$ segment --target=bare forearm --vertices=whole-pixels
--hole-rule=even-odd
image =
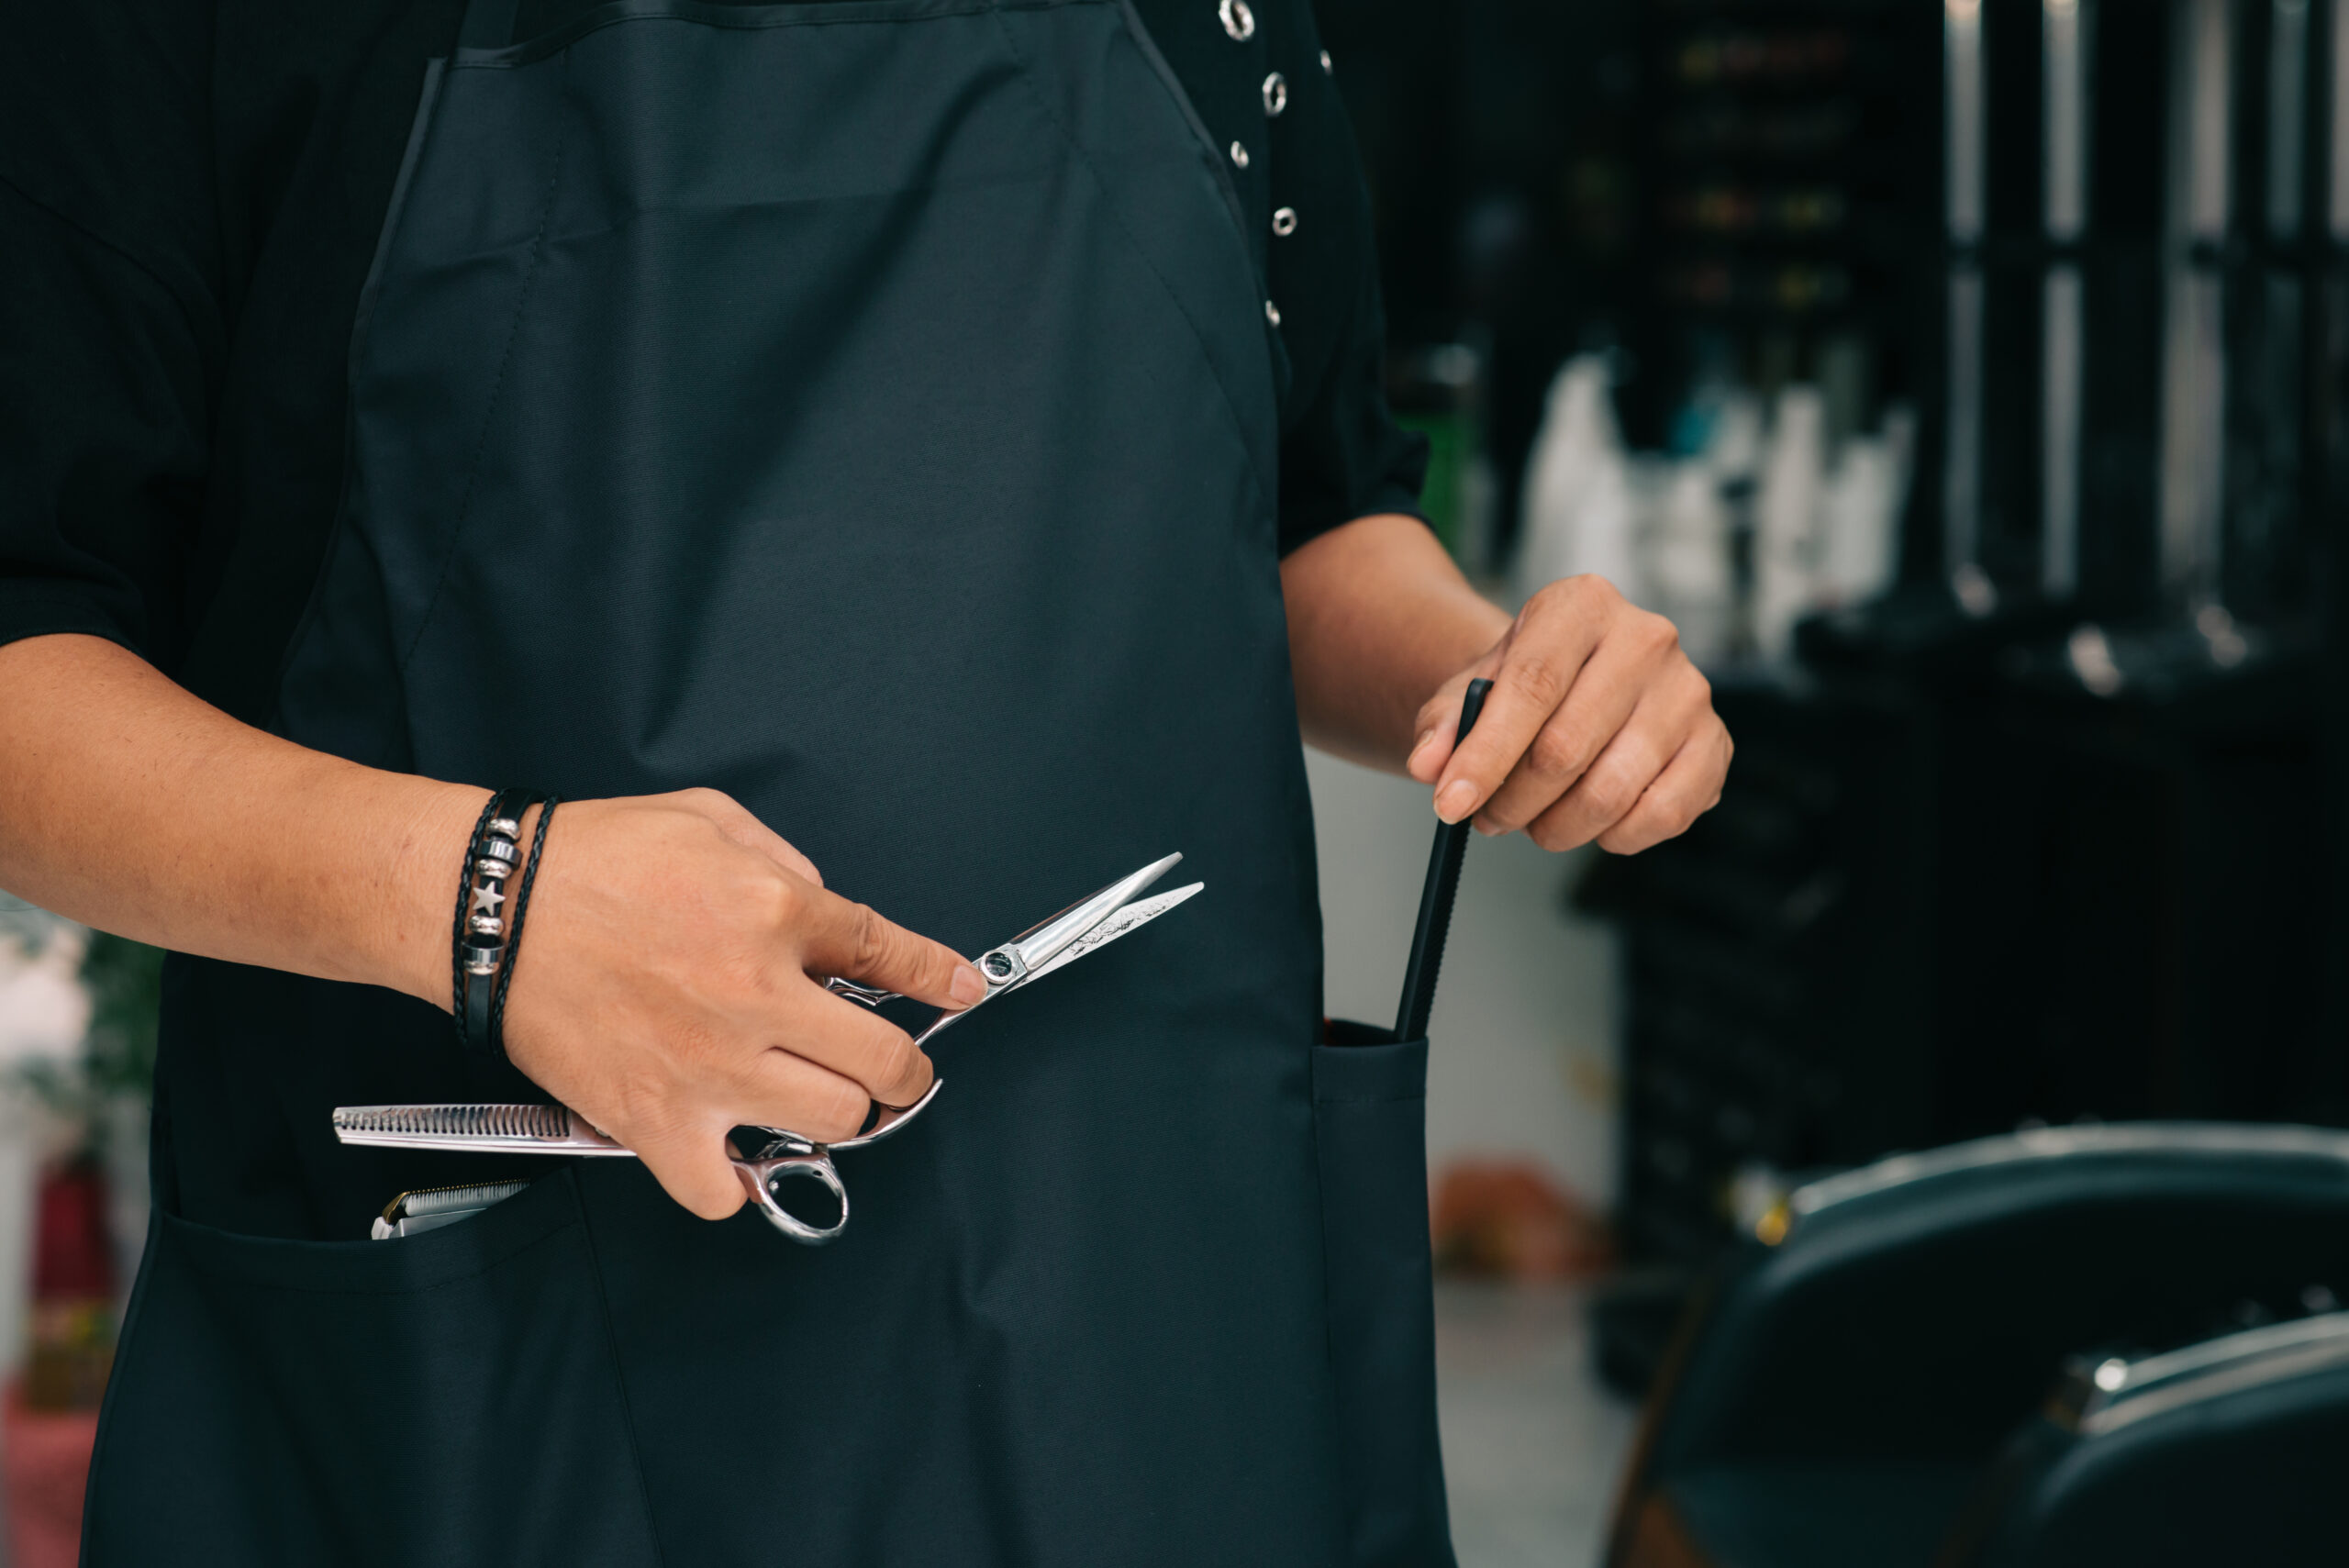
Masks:
[[[1441,684],[1495,641],[1510,625],[1508,614],[1476,594],[1425,526],[1412,517],[1385,514],[1358,519],[1305,544],[1283,561],[1282,576],[1300,719],[1308,742],[1328,751],[1390,772],[1401,772],[1412,749],[1419,708]]]
[[[49,636],[0,646],[0,887],[88,924],[179,951],[326,977],[382,984],[440,1002],[449,991],[448,924],[459,859],[484,795],[473,788],[373,770],[305,749],[242,724],[192,695],[129,652],[95,637]]]
[[[909,1106],[930,1086],[931,1063],[900,1029],[825,990],[813,975],[840,975],[941,1006],[966,1006],[987,992],[985,979],[954,953],[824,889],[815,866],[740,804],[710,789],[570,802],[548,836],[532,909],[531,963],[508,972],[505,1043],[514,1066],[626,1143],[683,1204],[713,1219],[738,1209],[745,1195],[727,1154],[729,1129],[740,1125],[790,1127],[832,1142],[863,1126],[873,1099]],[[183,951],[404,991],[445,1005],[451,991],[450,925],[460,862],[485,795],[481,789],[369,769],[263,734],[204,704],[126,651],[95,638],[54,635],[0,647],[0,885],[92,925]]]

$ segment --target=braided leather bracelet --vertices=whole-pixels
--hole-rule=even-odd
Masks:
[[[503,911],[507,879],[523,866],[518,840],[520,817],[544,797],[533,790],[511,788],[494,793],[484,808],[468,847],[460,889],[453,940],[454,1025],[461,1048],[478,1057],[496,1061],[502,1054],[495,1029],[497,984],[510,954],[515,921]],[[534,844],[543,842],[543,812]]]
[[[452,976],[452,1026],[462,1050],[466,1039],[467,956],[467,922],[473,884],[473,869],[475,847],[484,841],[501,799],[499,792],[493,792],[485,802],[469,838],[461,870],[452,921],[451,967]]]
[[[540,812],[509,917],[504,964],[496,975],[487,1027],[488,1053],[500,1062],[507,1059],[503,1038],[503,1023],[507,998],[518,958],[523,926],[550,825],[561,798],[550,794],[541,800]]]

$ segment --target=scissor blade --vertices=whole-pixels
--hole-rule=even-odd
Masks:
[[[1178,852],[1167,856],[1108,885],[1007,944],[1018,951],[1023,967],[1030,974],[1052,961],[1157,881],[1184,857]]]
[[[1022,978],[991,992],[982,1004],[1017,989],[1089,953],[1135,929],[1202,890],[1203,882],[1159,895],[1118,908],[1065,944],[1059,952],[1041,965],[1029,969]],[[943,1030],[969,1016],[981,1003],[971,1008],[942,1014],[914,1040],[918,1046],[924,1045]]]
[[[1030,984],[1041,976],[1056,971],[1135,930],[1203,890],[1204,883],[1196,883],[1129,904],[1079,937],[1052,960],[1030,970],[1021,985]]]
[[[462,1104],[335,1107],[331,1117],[338,1140],[351,1145],[562,1154],[627,1154],[632,1151],[598,1133],[567,1107],[560,1105]]]

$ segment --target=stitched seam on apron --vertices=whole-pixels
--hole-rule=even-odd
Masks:
[[[1322,1296],[1319,1318],[1323,1333],[1324,1368],[1329,1405],[1323,1427],[1330,1473],[1335,1488],[1330,1521],[1338,1554],[1331,1562],[1342,1562],[1351,1552],[1351,1524],[1345,1500],[1349,1482],[1340,1408],[1340,1379],[1334,1318],[1334,1293],[1331,1284],[1329,1208],[1331,1186],[1324,1162],[1323,1133],[1319,1117],[1312,1115],[1308,1106],[1308,1121],[1313,1143],[1315,1191],[1313,1210]]]
[[[1058,130],[1073,155],[1083,163],[1101,195],[1109,218],[1192,334],[1209,375],[1230,418],[1259,506],[1264,506],[1276,490],[1259,471],[1252,443],[1248,439],[1247,426],[1214,359],[1203,329],[1125,221],[1110,184],[1087,151],[1052,106],[1036,81],[1036,73],[1000,15],[1002,7],[993,7],[997,29],[1041,114]],[[1252,282],[1252,261],[1247,266]]]
[[[440,568],[415,633],[399,658],[398,668],[404,679],[433,619],[460,552],[465,525],[503,394],[523,317],[545,254],[545,239],[568,147],[567,126],[559,124],[553,159],[539,223],[489,396]],[[567,80],[570,57],[564,55],[563,74]]]
[[[1219,189],[1240,233],[1245,234],[1250,227],[1238,191],[1216,141],[1198,115],[1197,107],[1133,6],[1133,0],[1114,0],[1129,34],[1177,106],[1213,170]]]
[[[143,1351],[144,1338],[139,1331],[160,1270],[160,1254],[167,1244],[159,1215],[150,1216],[150,1241],[142,1255],[142,1264],[155,1263],[153,1270],[143,1266],[135,1283],[119,1333],[117,1354],[102,1396],[96,1437],[83,1489],[83,1525],[82,1541],[84,1561],[95,1561],[95,1554],[90,1551],[101,1515],[89,1505],[97,1495],[112,1443],[114,1425],[106,1418],[126,1381],[132,1361]]]
[[[574,1171],[571,1177],[581,1224],[585,1236],[599,1310],[603,1320],[615,1388],[629,1441],[631,1467],[637,1479],[648,1539],[651,1540],[657,1562],[666,1562],[645,1476],[640,1441],[610,1309],[598,1246],[584,1194]]]

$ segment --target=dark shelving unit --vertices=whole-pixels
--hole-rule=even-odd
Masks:
[[[1761,391],[1842,375],[1845,417],[1863,425],[1896,397],[1920,414],[1898,592],[1798,630],[1798,670],[1716,682],[1739,754],[1721,806],[1679,842],[1600,869],[1576,895],[1623,921],[1627,973],[1620,1231],[1636,1281],[1690,1278],[1731,1235],[1729,1193],[1741,1169],[1796,1173],[2046,1118],[2193,1116],[2349,1121],[2349,555],[2335,541],[2349,504],[2349,116],[2332,83],[2345,0],[1469,0],[1447,8],[1361,0],[1321,17],[1366,151],[1397,344],[1476,344],[1478,414],[1507,511],[1549,378],[1568,353],[1612,348],[1626,435],[1662,447],[1708,375]],[[1635,1382],[1677,1286],[1601,1310],[1601,1362]]]
[[[1624,302],[1629,364],[1618,395],[1634,445],[1667,445],[1674,415],[1702,378],[1725,373],[1768,393],[1787,380],[1836,377],[1825,360],[1842,355],[1865,423],[1887,397],[1916,398],[1932,350],[1919,316],[1920,290],[1929,280],[1938,190],[1938,140],[1932,116],[1918,110],[1939,95],[1938,25],[1932,8],[1884,0],[1658,0],[1642,10],[1642,128],[1633,175],[1638,191],[1635,284]]]
[[[1924,428],[1901,594],[1800,628],[1798,674],[1721,686],[1719,701],[1741,750],[1716,821],[1610,873],[1588,895],[1622,914],[1630,958],[1620,1230],[1634,1262],[1691,1279],[1731,1236],[1729,1196],[1741,1168],[1796,1174],[2043,1120],[2202,1118],[2349,1124],[2349,570],[2335,541],[2349,504],[2349,173],[2332,167],[2349,128],[2331,79],[2341,6],[2327,0],[1982,0],[1978,7],[1932,7],[1942,129],[1914,175],[1935,193],[1926,217]],[[1668,1291],[1599,1315],[1602,1365],[1631,1383],[1651,1361]],[[1657,6],[1660,18],[1798,8]]]

